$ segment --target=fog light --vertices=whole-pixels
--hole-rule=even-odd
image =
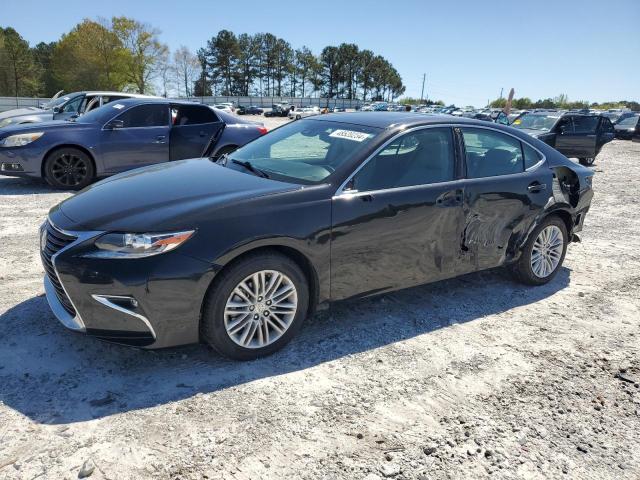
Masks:
[[[24,171],[24,170],[21,164],[17,163],[2,163],[0,166],[0,171],[7,172],[19,172]]]

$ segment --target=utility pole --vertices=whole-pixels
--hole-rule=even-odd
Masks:
[[[423,73],[422,89],[421,93],[420,102],[421,105],[423,103],[424,91],[425,82],[426,78],[426,73]]]
[[[503,87],[501,87],[500,96],[499,98],[502,99],[503,97]]]

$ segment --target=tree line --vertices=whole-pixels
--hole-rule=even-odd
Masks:
[[[270,33],[237,34],[222,29],[194,54],[187,47],[181,46],[172,52],[160,40],[158,30],[149,25],[127,17],[114,17],[110,19],[85,19],[56,41],[32,46],[12,27],[0,28],[0,96],[53,96],[57,91],[98,90],[120,90],[169,96],[233,95],[322,97],[373,100],[393,100],[404,93],[405,87],[397,70],[383,57],[353,44],[328,45],[317,55],[305,46],[295,49],[285,40]]]
[[[570,101],[566,94],[561,94],[553,98],[540,99],[533,102],[529,97],[514,98],[512,102],[512,108],[519,109],[587,109],[592,108],[601,109],[624,108],[628,108],[634,111],[640,111],[640,103],[634,101],[624,100],[600,103],[583,100],[577,101]],[[491,102],[490,106],[494,108],[505,108],[507,99],[503,98],[499,98]]]
[[[361,50],[357,45],[344,43],[337,46],[327,46],[316,56],[306,45],[296,50],[285,40],[268,33],[248,34],[244,33],[237,35],[228,30],[222,30],[209,40],[206,46],[197,52],[204,74],[202,79],[197,82],[196,95],[283,96],[302,97],[320,94],[322,97],[370,100],[392,100],[403,94],[405,87],[399,74],[389,61],[367,49]]]

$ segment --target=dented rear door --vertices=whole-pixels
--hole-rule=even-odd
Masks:
[[[501,265],[513,253],[514,247],[526,234],[534,219],[540,214],[552,193],[552,172],[543,162],[525,172],[524,156],[522,144],[517,138],[497,131],[472,128],[462,128],[465,147],[467,178],[464,182],[464,226],[461,239],[461,248],[466,256],[469,270],[480,270]]]

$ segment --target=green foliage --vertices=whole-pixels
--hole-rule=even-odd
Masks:
[[[120,90],[126,87],[129,82],[125,71],[129,55],[122,42],[105,21],[99,22],[85,19],[59,40],[55,46],[50,60],[52,73],[56,87],[67,91],[88,90]],[[49,90],[49,94],[55,93]]]
[[[153,93],[153,85],[151,81],[159,75],[168,58],[168,47],[160,42],[158,38],[160,31],[138,21],[125,17],[113,17],[112,22],[112,30],[124,49],[123,64],[123,73],[127,82],[135,88],[138,93]]]
[[[535,102],[526,97],[520,98],[514,98],[512,104],[512,108],[519,109],[581,109],[596,108],[600,109],[621,108],[629,108],[635,111],[640,111],[640,103],[633,101],[629,101],[609,102],[601,104],[595,103],[590,103],[587,101],[569,101],[567,94],[560,94],[554,98],[540,99]],[[493,100],[489,105],[493,108],[504,108],[506,105],[506,98]]]
[[[214,94],[231,95],[277,95],[306,96],[316,93],[332,98],[365,98],[372,97],[389,99],[399,97],[405,89],[399,74],[387,60],[368,50],[360,50],[357,45],[344,43],[338,46],[326,46],[317,57],[306,46],[295,51],[288,42],[269,33],[247,34],[236,35],[228,30],[222,30],[208,41],[206,47],[199,52],[204,61],[206,72],[206,81]]]
[[[40,86],[40,72],[27,42],[11,27],[5,28],[0,27],[0,95],[9,96],[32,96],[38,93]]]

